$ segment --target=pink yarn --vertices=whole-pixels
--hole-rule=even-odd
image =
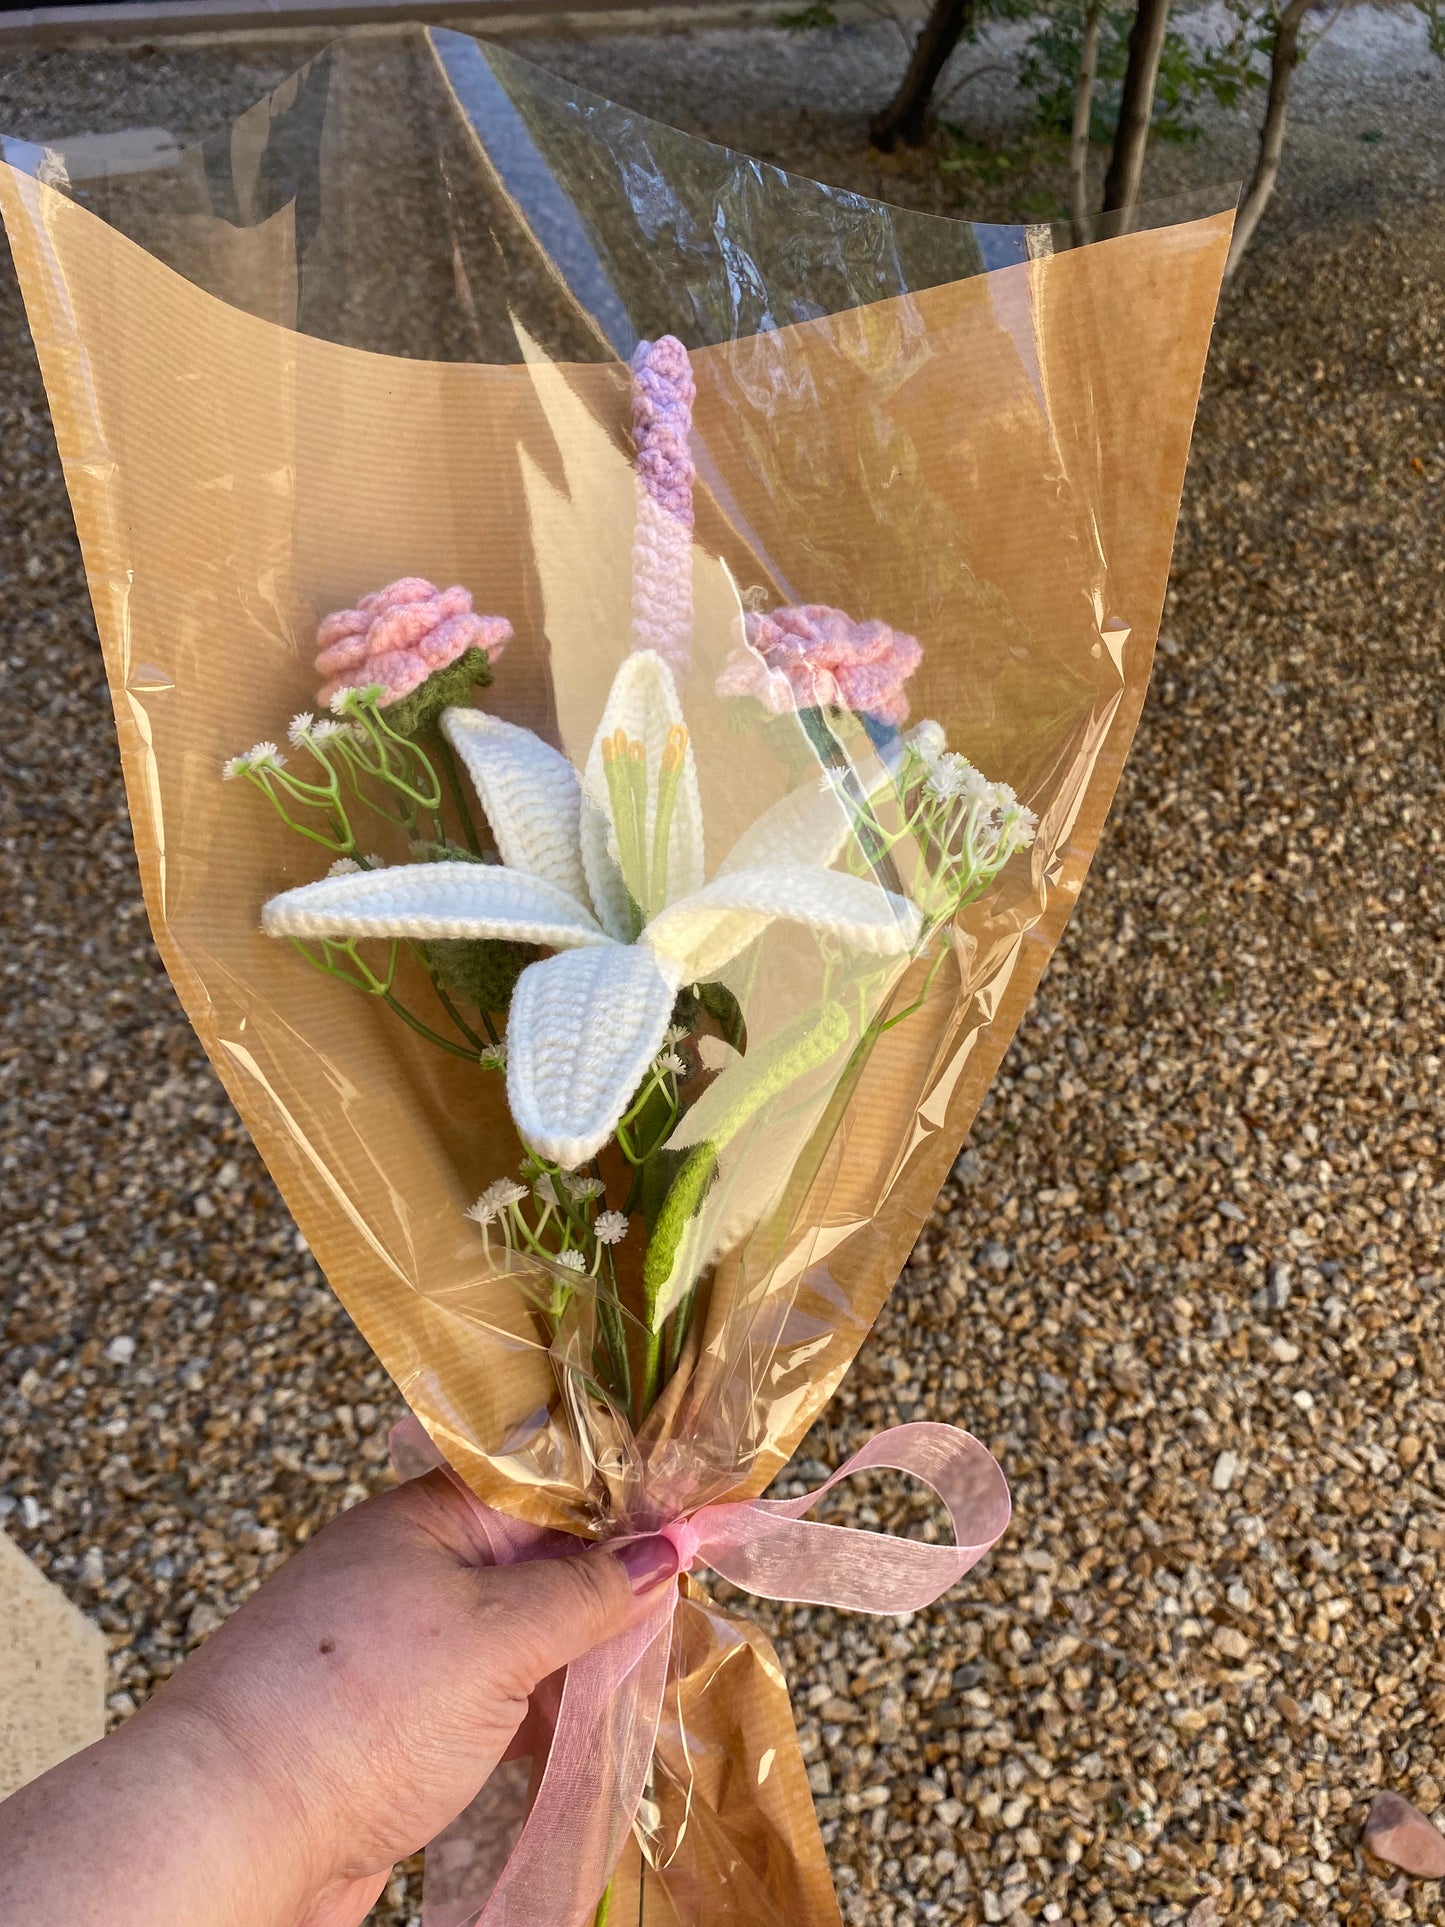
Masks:
[[[383,707],[408,695],[435,671],[451,664],[474,647],[494,661],[514,634],[506,618],[473,613],[471,593],[457,585],[442,591],[425,579],[408,576],[361,598],[356,608],[330,613],[318,628],[316,671],[327,679],[318,693],[318,703],[329,704],[342,690],[380,684],[385,692],[379,701]]]
[[[774,715],[812,706],[840,707],[869,715],[884,724],[899,725],[908,718],[909,704],[904,684],[921,663],[923,650],[917,639],[877,619],[859,623],[844,612],[824,605],[809,604],[779,609],[767,614],[748,613],[745,618],[746,649],[735,651],[718,679],[717,692],[724,696],[754,696]]]
[[[691,559],[695,468],[689,445],[695,388],[686,347],[673,336],[664,336],[653,342],[641,341],[634,353],[632,398],[637,507],[633,554],[634,649],[654,649],[678,671],[686,668],[690,655],[692,620]]]

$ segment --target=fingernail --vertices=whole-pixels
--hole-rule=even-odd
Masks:
[[[677,1576],[679,1568],[677,1549],[669,1538],[660,1534],[629,1542],[617,1548],[614,1555],[627,1573],[632,1592],[640,1595]]]

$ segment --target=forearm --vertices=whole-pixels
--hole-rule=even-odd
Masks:
[[[203,1715],[163,1694],[122,1729],[53,1769],[0,1805],[0,1927],[292,1927],[308,1913],[314,1887],[299,1835],[287,1816],[274,1812],[242,1758]]]

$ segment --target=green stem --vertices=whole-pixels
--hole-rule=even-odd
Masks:
[[[441,765],[460,821],[467,846],[474,855],[482,855],[482,845],[470,812],[452,749],[445,736],[438,732],[436,739],[439,748]]]
[[[607,1927],[616,1878],[615,1873],[600,1899],[594,1916],[593,1927]]]
[[[434,991],[443,1008],[458,1030],[479,1054],[487,1047],[481,1038],[472,1030],[454,1004],[435,969],[428,965],[418,946],[414,944],[410,947],[420,958],[426,968]],[[486,1012],[479,1012],[491,1045],[498,1046],[500,1039]]]
[[[632,1396],[631,1372],[612,1251],[608,1247],[604,1262],[608,1276],[605,1285],[599,1278],[597,1303],[599,1320],[612,1368],[614,1389],[624,1407],[630,1408]]]
[[[637,1418],[639,1427],[656,1402],[661,1384],[662,1348],[662,1332],[649,1329],[645,1332],[642,1396]]]
[[[477,1062],[477,1052],[457,1044],[433,1030],[404,1006],[390,991],[381,993],[383,1001],[414,1031],[447,1052],[472,1063]]]

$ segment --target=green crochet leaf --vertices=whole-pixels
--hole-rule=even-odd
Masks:
[[[505,1013],[510,1004],[515,985],[523,970],[544,953],[537,947],[503,939],[440,939],[421,946],[424,956],[447,988],[461,992],[480,1012]]]
[[[387,726],[403,735],[413,737],[430,729],[443,709],[468,705],[472,688],[489,686],[494,681],[489,660],[484,651],[474,648],[468,650],[453,663],[435,672],[407,696],[384,710]]]
[[[696,988],[700,1004],[718,1024],[726,1041],[740,1052],[747,1052],[747,1030],[741,1007],[734,993],[720,982],[703,983]]]
[[[670,1278],[677,1252],[688,1223],[701,1206],[716,1174],[717,1154],[711,1142],[694,1146],[685,1156],[667,1192],[652,1229],[643,1263],[644,1319],[649,1330],[655,1329],[655,1312]]]
[[[726,1041],[742,1053],[747,1049],[747,1031],[740,1004],[734,993],[719,981],[693,986],[684,986],[679,992],[674,1006],[672,1022],[690,1032],[696,1028],[700,1014],[705,1011],[717,1022]]]

